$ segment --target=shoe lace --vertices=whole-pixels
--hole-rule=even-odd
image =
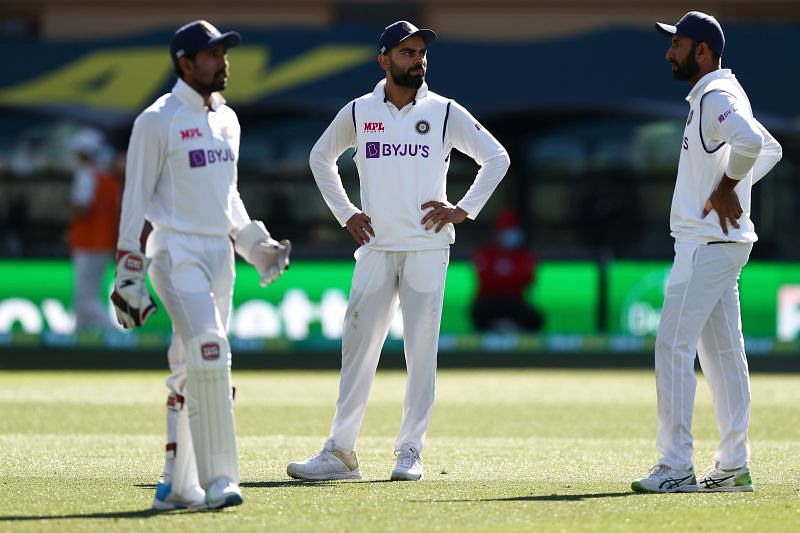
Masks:
[[[332,455],[333,457],[333,452],[327,449],[323,448],[322,450],[313,456],[307,459],[307,462],[318,461],[316,460],[325,461],[329,460]]]
[[[657,464],[651,468],[649,472],[649,476],[656,476],[664,474],[671,470],[669,466],[662,464]]]
[[[409,450],[401,450],[394,453],[397,457],[397,465],[404,468],[409,468],[413,467],[415,463],[419,460],[419,455],[417,451],[412,448],[407,449]]]

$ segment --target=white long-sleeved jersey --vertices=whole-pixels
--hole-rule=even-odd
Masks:
[[[455,239],[455,229],[450,223],[439,233],[426,229],[420,222],[426,212],[420,205],[428,201],[447,202],[446,181],[451,149],[455,148],[473,158],[481,167],[471,187],[457,205],[474,220],[508,170],[509,158],[503,146],[460,105],[428,90],[426,83],[418,89],[415,100],[400,110],[385,99],[385,80],[380,80],[373,92],[357,99],[343,107],[312,149],[309,162],[315,179],[328,206],[342,227],[355,214],[362,211],[370,217],[375,234],[366,246],[380,250],[403,251],[447,248]],[[361,206],[360,210],[348,199],[336,166],[337,158],[350,147],[355,147],[354,159],[359,173]]]
[[[233,234],[250,222],[237,188],[237,166],[240,138],[240,126],[236,115],[219,93],[212,93],[210,108],[206,108],[202,97],[180,78],[170,93],[163,95],[137,117],[133,127],[127,155],[126,179],[117,247],[121,250],[140,250],[139,238],[145,218],[156,228],[196,235],[221,236]]]
[[[696,83],[686,98],[691,106],[685,128],[670,218],[671,235],[678,241],[705,243],[717,241],[754,242],[758,239],[750,218],[752,185],[766,174],[782,157],[781,146],[754,117],[748,97],[743,89],[729,69],[719,69],[704,76]],[[706,201],[726,173],[731,178],[740,180],[735,189],[744,213],[738,221],[740,228],[735,228],[729,222],[727,236],[722,231],[717,213],[713,210],[703,219],[702,214]]]

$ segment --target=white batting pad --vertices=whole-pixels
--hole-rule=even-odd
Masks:
[[[212,334],[204,334],[191,339],[187,344],[187,372],[186,397],[189,410],[189,419],[200,484],[206,489],[217,477],[224,476],[234,483],[239,484],[239,476],[232,402],[232,393],[230,373],[230,350],[227,340],[223,337]]]
[[[196,492],[199,485],[197,469],[189,424],[188,409],[185,404],[184,397],[176,393],[172,393],[168,396],[167,405],[167,437],[166,456],[164,472],[164,482],[172,485],[172,492],[181,495],[192,494]]]

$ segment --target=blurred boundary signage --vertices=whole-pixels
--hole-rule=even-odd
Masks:
[[[243,263],[238,263],[230,330],[239,339],[282,338],[294,341],[317,337],[337,340],[341,338],[343,323],[353,268],[352,261],[301,261],[294,261],[290,272],[273,285],[265,289],[259,288],[256,270]],[[47,332],[63,335],[74,334],[74,316],[71,309],[72,291],[72,268],[69,261],[25,260],[0,260],[0,334],[19,332],[35,335]],[[548,316],[548,331],[566,334],[593,334],[596,330],[596,311],[598,303],[597,267],[591,262],[552,262],[541,264],[537,272],[537,283],[528,297]],[[469,313],[476,289],[476,278],[471,262],[453,261],[448,271],[442,326],[442,333],[464,334],[473,333]],[[149,335],[169,335],[170,323],[166,312],[158,301],[160,309],[139,332]],[[399,312],[390,329],[390,339],[402,339],[402,320]],[[110,295],[113,273],[110,268],[106,274],[106,286]]]
[[[748,336],[767,337],[783,341],[794,341],[800,338],[800,263],[752,262],[743,269],[739,284],[743,326]],[[608,312],[610,333],[618,333],[636,336],[654,336],[657,330],[664,294],[664,288],[671,264],[664,262],[631,262],[621,261],[612,263],[608,270]]]
[[[471,328],[470,309],[476,290],[476,277],[471,262],[455,260],[449,267],[444,304],[440,350],[482,352],[642,352],[651,350],[660,314],[663,288],[670,265],[664,262],[617,261],[608,266],[605,300],[600,296],[600,269],[595,263],[580,261],[544,261],[538,266],[536,283],[527,296],[546,316],[546,328],[539,334],[501,334],[479,335]],[[352,260],[308,261],[295,261],[289,273],[272,286],[261,290],[254,268],[238,262],[230,331],[235,350],[253,351],[338,350],[353,267]],[[169,320],[163,306],[145,327],[132,332],[116,331],[75,335],[72,309],[72,267],[67,260],[0,260],[0,346],[71,346],[163,349],[169,341]],[[739,284],[749,353],[798,353],[800,335],[800,263],[753,263],[745,267]],[[402,349],[402,323],[400,310],[392,324],[386,344],[388,349]],[[603,299],[606,303],[609,331],[598,332],[598,315]],[[109,269],[105,281],[110,293],[113,272]]]

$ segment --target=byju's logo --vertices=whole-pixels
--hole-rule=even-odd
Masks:
[[[380,158],[380,150],[381,142],[366,142],[366,158]]]
[[[428,145],[416,144],[395,144],[375,142],[367,142],[365,146],[366,159],[385,157],[414,157],[419,156],[423,158],[428,158],[430,149]]]
[[[199,167],[203,167],[208,164],[212,164],[220,162],[235,161],[234,155],[231,149],[227,148],[225,149],[199,150],[193,150],[188,152],[189,160],[189,164],[191,168]]]
[[[205,150],[193,150],[188,152],[190,167],[193,168],[198,167],[202,167],[206,166],[206,161]]]

